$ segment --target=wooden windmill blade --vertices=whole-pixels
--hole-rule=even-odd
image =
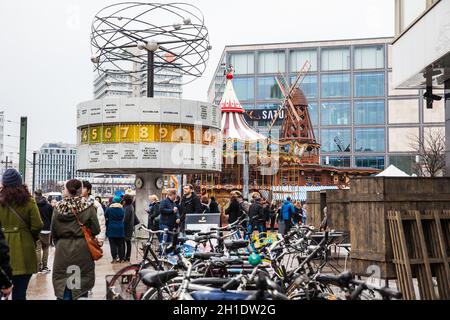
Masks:
[[[298,114],[295,109],[294,105],[291,100],[291,95],[295,88],[296,87],[290,87],[287,91],[286,88],[287,80],[284,76],[280,74],[276,76],[276,81],[281,91],[284,96],[285,97],[282,105],[285,106],[287,102],[288,106],[289,105],[291,113],[293,114],[296,120],[296,121],[300,121],[300,116],[299,118]]]
[[[290,89],[289,95],[291,95],[295,88],[300,86],[302,83],[308,72],[310,71],[311,67],[309,60],[306,60],[302,67],[298,73],[297,76]]]

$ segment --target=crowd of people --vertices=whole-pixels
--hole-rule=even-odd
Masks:
[[[3,175],[0,194],[0,296],[9,297],[15,300],[25,300],[29,282],[34,273],[51,273],[55,296],[61,300],[74,300],[88,296],[95,283],[95,262],[85,237],[84,228],[87,228],[95,239],[96,244],[100,249],[108,238],[112,264],[130,262],[135,226],[141,223],[136,213],[134,197],[127,194],[110,198],[105,204],[100,197],[92,196],[92,186],[89,181],[71,180],[65,182],[62,201],[45,198],[41,190],[36,190],[33,198],[16,169],[7,169]],[[230,200],[223,210],[229,223],[233,223],[244,214],[248,216],[247,237],[256,230],[262,239],[269,230],[274,232],[276,223],[280,233],[287,233],[294,224],[306,222],[307,208],[306,203],[292,202],[289,197],[282,203],[270,202],[257,192],[252,194],[249,203],[238,190],[230,193]],[[215,198],[204,191],[197,195],[192,185],[188,184],[183,187],[181,196],[176,189],[167,189],[164,198],[160,201],[157,195],[149,195],[149,207],[145,210],[148,217],[147,227],[152,230],[178,229],[183,233],[186,228],[186,218],[189,214],[220,213],[221,209]],[[71,284],[70,280],[74,267],[78,268],[79,279]],[[52,271],[49,267],[49,249],[55,247]],[[170,241],[170,237],[159,241]]]

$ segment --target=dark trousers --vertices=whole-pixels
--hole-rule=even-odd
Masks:
[[[284,220],[285,226],[284,233],[282,234],[286,235],[290,230],[293,226],[292,222],[290,221],[292,220],[285,220],[285,222]]]
[[[125,253],[125,260],[130,260],[131,255],[132,245],[131,239],[125,239],[126,250]]]
[[[115,260],[120,259],[118,260],[123,261],[125,258],[125,249],[124,238],[109,238],[109,240],[111,252],[112,259]]]
[[[274,216],[271,216],[270,221],[270,228],[273,233],[275,230],[276,215],[272,215]]]
[[[29,282],[32,276],[33,275],[19,275],[17,276],[13,276],[12,279],[13,286],[12,295],[12,300],[26,300],[26,294]]]

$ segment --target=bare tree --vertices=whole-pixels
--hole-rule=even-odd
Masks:
[[[442,129],[433,129],[424,130],[423,138],[417,136],[412,138],[411,146],[419,157],[414,166],[414,169],[418,176],[425,177],[434,177],[442,175],[444,173],[445,165],[445,136]]]

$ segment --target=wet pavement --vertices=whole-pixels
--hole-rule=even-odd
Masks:
[[[102,300],[106,299],[106,285],[105,276],[112,275],[128,264],[129,263],[117,264],[111,264],[111,256],[108,242],[106,241],[103,247],[104,254],[103,258],[96,262],[96,268],[95,272],[96,276],[95,285],[92,291],[88,298],[90,300]],[[39,273],[34,275],[30,281],[27,293],[27,299],[32,300],[56,300],[54,293],[52,281],[52,272],[47,273]],[[55,247],[50,247],[48,268],[52,270]],[[131,262],[133,263],[139,260],[136,248],[137,248],[135,243],[133,243]]]

